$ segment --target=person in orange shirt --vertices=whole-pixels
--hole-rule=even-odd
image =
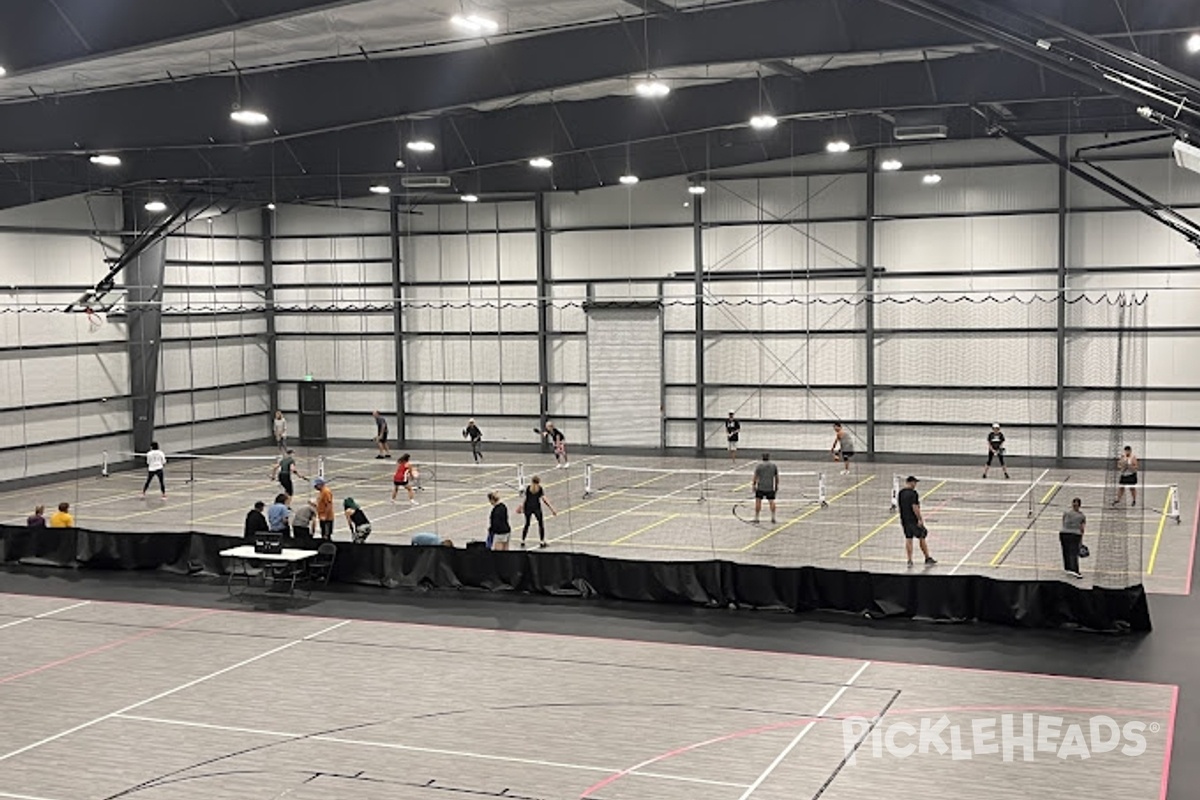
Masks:
[[[334,501],[333,494],[326,481],[318,476],[313,482],[313,488],[318,491],[317,504],[317,515],[321,538],[327,540],[331,540],[333,534],[335,517],[334,510]]]
[[[75,520],[73,515],[69,513],[70,504],[66,502],[58,504],[58,510],[51,515],[49,519],[49,527],[54,528],[71,528],[75,527]]]

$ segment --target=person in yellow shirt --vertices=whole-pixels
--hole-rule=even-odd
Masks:
[[[71,528],[75,527],[75,520],[73,515],[69,513],[70,505],[68,502],[63,502],[58,505],[58,510],[51,515],[49,521],[49,527],[54,528]]]

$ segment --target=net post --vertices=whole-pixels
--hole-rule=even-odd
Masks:
[[[584,497],[589,497],[592,493],[592,489],[593,485],[592,480],[592,467],[591,463],[585,463],[584,470]]]
[[[900,478],[899,474],[894,474],[893,477],[890,505],[890,510],[895,511],[898,507],[898,496],[900,489]]]
[[[109,455],[108,451],[102,451],[101,477],[105,478],[109,477]]]
[[[322,454],[317,457],[317,477],[324,478],[326,474],[325,469],[325,458]]]
[[[1167,516],[1174,520],[1176,524],[1181,524],[1181,516],[1179,500],[1179,491],[1178,484],[1172,484],[1169,492],[1171,498]]]
[[[519,492],[526,487],[526,476],[523,463],[517,463],[517,488]]]
[[[818,499],[821,507],[828,507],[827,494],[826,474],[823,471],[818,473]]]

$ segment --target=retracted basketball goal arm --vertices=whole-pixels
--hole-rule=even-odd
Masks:
[[[98,311],[105,314],[119,302],[119,297],[114,297],[118,290],[115,284],[116,277],[152,244],[168,236],[194,220],[201,214],[213,207],[214,203],[208,203],[200,207],[197,198],[188,198],[165,219],[135,237],[101,280],[65,308],[66,312]]]

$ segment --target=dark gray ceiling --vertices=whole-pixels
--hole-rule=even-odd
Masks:
[[[1183,32],[1200,29],[1200,4],[1191,0],[772,0],[716,4],[678,13],[665,3],[630,0],[628,18],[498,38],[481,46],[311,62],[242,73],[240,87],[230,73],[0,102],[0,208],[86,190],[135,186],[146,192],[199,191],[256,202],[362,195],[374,181],[399,186],[401,143],[419,134],[439,144],[429,157],[404,153],[408,171],[453,175],[457,191],[523,192],[552,187],[575,190],[612,182],[629,167],[643,178],[703,172],[819,151],[834,133],[861,147],[892,142],[891,118],[905,110],[933,110],[944,116],[954,138],[987,136],[988,124],[972,107],[1004,106],[1007,127],[1026,134],[1146,130],[1148,124],[1134,111],[1145,99],[1104,77],[1110,58],[1139,78],[1163,83],[1164,100],[1200,101],[1200,87],[1188,87],[1200,73],[1200,57],[1187,56]],[[0,60],[12,81],[67,62],[82,70],[101,58],[266,20],[353,3],[277,0],[166,3],[161,0],[30,0],[0,5]],[[548,102],[545,93],[636,76],[648,68],[704,73],[707,66],[758,63],[763,77],[681,85],[661,102],[606,91],[582,100]],[[243,102],[268,109],[272,124],[262,133],[239,127],[227,118],[240,89]],[[862,65],[825,69],[797,67],[790,60],[862,54]],[[776,130],[758,134],[744,123],[761,105],[784,120]],[[85,157],[92,152],[119,152],[125,163],[114,171],[92,166]],[[531,170],[525,161],[538,153],[555,157],[550,173]],[[871,55],[926,51],[928,59],[902,60]],[[1103,39],[1074,41],[1051,22]],[[1052,19],[1040,21],[1008,14],[1031,9]],[[1057,43],[1049,52],[1033,45],[1042,37]]]

